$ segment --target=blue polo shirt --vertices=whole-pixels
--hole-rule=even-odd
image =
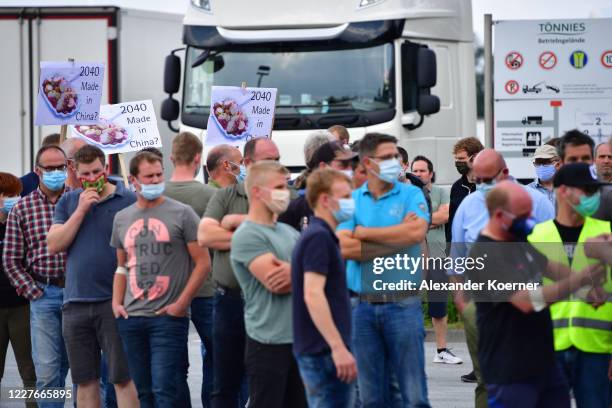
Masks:
[[[313,215],[308,226],[304,231],[294,249],[291,262],[292,275],[293,311],[293,349],[295,354],[314,354],[330,350],[329,346],[314,324],[304,301],[304,272],[314,272],[326,276],[324,292],[330,307],[332,318],[346,346],[350,348],[351,330],[351,311],[345,273],[344,261],[341,255],[338,238],[327,222]]]
[[[111,240],[113,221],[116,213],[132,204],[137,200],[135,194],[125,188],[122,182],[117,182],[115,192],[100,202],[91,206],[82,223],[71,245],[67,250],[67,256],[66,279],[64,293],[64,303],[75,302],[98,302],[112,299],[112,290],[114,273],[117,267],[116,250],[108,244]],[[57,204],[54,215],[53,224],[64,224],[76,210],[82,189],[77,189],[64,194]]]
[[[398,182],[394,183],[392,189],[377,199],[371,195],[367,181],[363,186],[353,192],[356,208],[354,217],[338,226],[337,230],[354,230],[356,226],[371,227],[371,228],[396,226],[401,223],[408,213],[412,212],[429,223],[430,219],[426,200],[421,190],[415,186]],[[422,276],[422,269],[419,262],[414,268],[412,263],[404,263],[404,259],[412,259],[416,260],[422,256],[420,244],[413,244],[385,256],[362,262],[351,260],[347,261],[347,280],[349,289],[358,293],[377,293],[373,286],[373,280],[382,280],[387,283],[406,280],[419,283]],[[402,259],[398,264],[389,260]],[[367,284],[367,288],[362,288],[362,282]],[[387,265],[381,265],[381,261],[387,261]]]

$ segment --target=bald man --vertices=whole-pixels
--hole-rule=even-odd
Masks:
[[[211,149],[208,154],[206,164],[209,177],[208,184],[213,187],[218,188],[223,188],[245,180],[246,170],[243,164],[243,158],[240,150],[233,146],[226,144],[222,144]]]
[[[452,225],[452,242],[450,254],[452,258],[464,258],[467,254],[469,245],[475,242],[478,236],[489,220],[485,198],[488,192],[494,188],[496,184],[506,180],[513,182],[506,164],[501,154],[492,149],[483,149],[474,160],[472,170],[472,176],[476,184],[476,191],[468,196],[462,201],[455,214]],[[456,296],[455,300],[459,311],[463,313],[466,338],[478,385],[476,389],[476,408],[484,408],[488,406],[486,391],[480,374],[477,354],[478,344],[478,335],[475,323],[475,309],[473,304],[465,304],[460,296]],[[532,188],[516,184],[520,189],[524,189],[531,198],[533,205],[532,212],[536,222],[542,222],[554,218],[554,209],[546,196]],[[462,280],[463,276],[459,275],[452,279],[456,280]],[[455,274],[453,270],[446,271],[451,277]]]
[[[83,139],[77,138],[69,138],[60,144],[61,149],[66,153],[68,166],[67,167],[67,176],[66,185],[72,189],[81,188],[81,183],[78,178],[75,165],[74,158],[76,153],[79,149],[88,144]]]
[[[472,292],[476,302],[479,337],[479,357],[490,406],[570,408],[569,389],[565,377],[556,363],[553,342],[551,317],[547,306],[565,297],[594,281],[599,281],[606,275],[603,267],[586,267],[582,271],[573,273],[569,268],[549,260],[524,240],[534,227],[531,196],[522,186],[510,181],[501,181],[487,194],[486,203],[489,220],[469,252],[472,259],[484,259],[484,268],[467,269],[468,278],[475,284],[482,282],[484,290]],[[491,289],[489,282],[518,285],[508,290]],[[542,275],[556,282],[542,286]]]

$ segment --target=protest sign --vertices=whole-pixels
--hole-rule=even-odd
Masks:
[[[101,148],[107,154],[122,153],[141,150],[146,147],[154,147],[161,148],[162,144],[151,99],[110,105],[101,105],[100,110],[100,120],[92,125],[76,125],[71,127],[71,137],[78,137]]]
[[[211,93],[211,111],[208,121],[206,143],[207,150],[219,144],[230,144],[241,149],[247,141],[254,138],[267,137],[271,136],[274,117],[277,88],[256,88],[221,86],[213,86]]]
[[[98,122],[100,114],[100,103],[105,66],[103,63],[78,62],[71,61],[61,62],[42,61],[40,65],[40,79],[39,83],[35,124],[40,125],[94,124]]]

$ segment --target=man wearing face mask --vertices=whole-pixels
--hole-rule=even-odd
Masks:
[[[52,224],[54,210],[61,196],[67,191],[65,187],[67,162],[65,153],[57,146],[49,145],[41,148],[36,155],[36,172],[41,181],[38,188],[15,204],[8,216],[3,256],[4,271],[18,294],[30,300],[30,315],[32,346],[32,354],[37,376],[37,388],[41,390],[50,387],[64,388],[68,365],[62,332],[62,314],[63,294],[66,260],[66,252],[52,254],[48,249],[46,240],[48,231]],[[40,407],[63,407],[63,402],[50,403],[41,401]]]
[[[52,226],[47,236],[47,242],[50,253],[67,252],[67,266],[62,313],[63,323],[63,334],[70,364],[73,383],[78,385],[76,400],[79,407],[100,407],[100,393],[99,380],[102,376],[99,366],[101,352],[104,353],[105,364],[108,368],[108,386],[115,384],[117,400],[120,405],[137,403],[136,389],[130,378],[125,354],[116,326],[111,304],[113,276],[117,267],[116,252],[108,244],[111,237],[113,219],[116,213],[136,201],[136,196],[120,183],[114,185],[108,181],[104,152],[97,147],[86,144],[74,154],[74,165],[77,177],[83,188],[65,193],[56,207]],[[108,399],[108,391],[104,389],[104,394]]]
[[[467,196],[461,203],[455,215],[452,227],[452,243],[449,254],[453,258],[462,258],[467,256],[471,244],[475,242],[480,232],[489,220],[489,216],[486,206],[486,194],[495,187],[496,183],[506,180],[511,179],[505,162],[501,154],[492,149],[483,149],[474,160],[472,171],[477,191]],[[475,308],[473,302],[465,303],[461,292],[455,292],[455,302],[459,312],[463,314],[466,340],[474,369],[474,373],[478,385],[475,391],[475,407],[480,408],[487,407],[487,397],[484,383],[480,375],[478,357],[478,335],[476,324]],[[552,205],[544,195],[529,187],[523,186],[532,199],[533,207],[533,214],[536,222],[543,222],[554,218],[554,210]],[[457,274],[451,269],[446,271],[454,279],[463,280],[462,274]]]
[[[224,144],[213,147],[209,152],[206,162],[206,169],[209,175],[208,184],[209,186],[217,189],[226,187],[243,181],[246,176],[246,169],[243,163],[243,159],[239,149],[233,146]]]
[[[555,195],[553,189],[553,178],[561,163],[555,147],[546,144],[537,148],[534,154],[533,161],[536,175],[536,179],[528,185],[530,187],[540,192],[546,196],[553,206],[554,209],[555,205]]]
[[[294,343],[293,350],[298,363],[310,406],[315,407],[327,406],[341,408],[354,408],[354,381],[357,376],[356,360],[350,351],[351,327],[351,312],[344,263],[340,252],[339,241],[334,232],[338,224],[353,218],[356,206],[351,195],[351,180],[346,176],[332,169],[320,169],[313,172],[308,179],[307,199],[314,210],[314,216],[298,242],[292,256],[293,328]]]
[[[612,402],[612,384],[607,374],[609,362],[612,357],[612,302],[608,301],[596,309],[587,303],[571,299],[552,306],[551,311],[554,327],[555,350],[575,396],[578,407],[608,408]],[[572,267],[575,272],[592,261],[584,254],[584,243],[587,239],[611,232],[610,222],[591,218],[600,205],[600,188],[602,183],[598,181],[594,169],[585,163],[571,163],[563,166],[555,175],[554,184],[558,209],[556,219],[536,225],[528,240],[543,253],[551,259]],[[609,275],[603,286],[609,298],[612,293],[612,282]]]
[[[567,297],[583,287],[589,292],[591,282],[600,283],[605,274],[605,268],[597,265],[581,265],[580,270],[571,271],[568,267],[548,259],[524,240],[536,224],[531,217],[532,210],[531,197],[523,187],[510,181],[502,181],[486,196],[486,203],[490,218],[471,249],[469,258],[482,260],[483,268],[468,268],[466,273],[473,284],[482,284],[481,289],[471,292],[476,303],[479,337],[479,348],[478,353],[489,401],[490,407],[561,408],[570,408],[569,388],[559,365],[555,360],[553,341],[554,312],[549,312],[546,306]],[[529,285],[529,289],[494,289],[489,286],[492,281],[497,285],[519,284]],[[592,380],[592,371],[585,371],[584,375]],[[550,282],[542,286],[542,280]]]
[[[347,284],[358,303],[352,313],[353,334],[352,345],[359,369],[358,383],[361,403],[365,407],[383,407],[396,395],[390,395],[388,383],[391,374],[395,375],[404,406],[429,407],[424,366],[424,334],[421,301],[418,291],[401,291],[382,294],[374,292],[376,288],[362,283],[375,279],[374,259],[383,255],[389,258],[402,257],[418,258],[421,254],[420,244],[425,238],[430,218],[424,195],[417,187],[399,182],[398,175],[401,170],[396,137],[375,133],[369,133],[364,136],[359,145],[359,156],[368,173],[368,182],[352,193],[356,207],[354,216],[338,226],[337,231],[343,257],[347,260]],[[384,277],[414,281],[419,281],[422,276],[421,268],[411,271],[397,267],[386,269]]]
[[[200,245],[213,249],[213,266],[212,273],[216,286],[213,315],[213,353],[214,381],[211,401],[212,407],[244,406],[247,400],[246,383],[244,368],[244,354],[246,337],[244,323],[244,303],[241,291],[230,262],[230,250],[233,233],[246,217],[249,205],[243,181],[218,190],[210,201],[198,228],[198,241]],[[249,140],[244,147],[244,164],[247,169],[254,163],[264,160],[280,161],[279,152],[273,141],[265,138]]]
[[[451,243],[452,233],[452,225],[455,214],[459,206],[465,197],[474,192],[476,187],[472,180],[472,174],[471,170],[473,161],[476,156],[484,147],[480,141],[474,137],[469,137],[460,140],[453,146],[453,152],[456,168],[461,177],[453,183],[450,193],[449,212],[449,220],[445,227],[446,241]]]
[[[292,353],[293,334],[292,329],[291,255],[300,234],[286,224],[275,221],[278,215],[285,211],[289,203],[290,193],[287,184],[288,171],[276,161],[261,161],[250,166],[245,182],[245,187],[249,200],[249,214],[232,236],[231,247],[231,261],[233,270],[244,295],[244,321],[247,335],[246,348],[244,356],[249,387],[249,407],[262,408],[306,407],[304,390],[297,365]]]
[[[353,171],[351,167],[351,162],[357,159],[358,154],[344,148],[340,141],[333,141],[321,145],[314,153],[310,161],[312,168],[310,171],[320,168],[331,168],[342,172],[350,178],[353,178]],[[292,200],[287,210],[279,216],[278,221],[290,225],[298,231],[302,231],[305,227],[309,225],[308,219],[314,214],[306,198],[307,190],[307,181],[303,184],[306,188],[303,194]]]
[[[182,407],[183,389],[182,381],[186,379],[187,369],[184,356],[189,328],[189,306],[211,270],[208,250],[197,245],[197,229],[199,218],[191,207],[163,195],[165,187],[161,157],[149,152],[140,152],[130,160],[130,178],[137,192],[137,202],[117,213],[114,219],[110,245],[116,249],[117,267],[114,276],[112,299],[112,308],[127,357],[130,374],[136,386],[141,405],[145,407]]]

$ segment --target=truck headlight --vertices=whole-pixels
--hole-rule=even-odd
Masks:
[[[210,0],[191,0],[191,2],[194,6],[199,8],[205,11],[210,12],[211,12],[211,9]]]
[[[359,7],[357,8],[364,8],[368,7],[381,3],[386,0],[360,0]]]

